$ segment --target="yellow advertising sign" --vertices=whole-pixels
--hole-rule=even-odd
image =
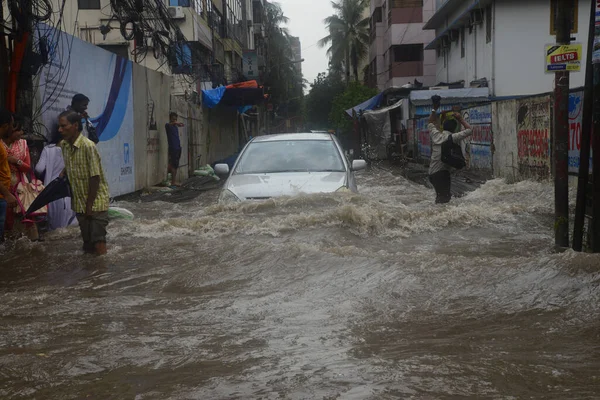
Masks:
[[[582,44],[573,44],[569,45],[546,45],[546,64],[545,73],[552,73],[564,71],[575,72],[581,72],[582,54]]]

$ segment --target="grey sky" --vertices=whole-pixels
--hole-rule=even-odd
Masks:
[[[285,15],[290,19],[288,27],[292,35],[300,37],[302,48],[302,55],[305,60],[302,66],[304,78],[312,84],[318,73],[327,71],[328,63],[328,58],[326,55],[326,49],[320,49],[315,43],[328,34],[322,21],[328,16],[334,14],[329,0],[274,0],[281,5]]]

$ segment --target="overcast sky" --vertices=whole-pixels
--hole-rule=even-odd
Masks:
[[[274,0],[282,6],[284,13],[290,20],[288,27],[292,35],[300,37],[302,48],[302,57],[306,60],[302,65],[302,71],[305,79],[312,84],[318,73],[327,71],[328,63],[328,58],[326,55],[326,49],[320,49],[316,44],[316,42],[327,35],[323,20],[328,16],[334,14],[329,0]]]

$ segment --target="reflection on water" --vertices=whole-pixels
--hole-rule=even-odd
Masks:
[[[573,253],[552,253],[553,190],[550,184],[526,182],[510,185],[497,180],[446,206],[435,206],[432,191],[386,172],[370,172],[358,176],[361,194],[320,195],[223,206],[215,205],[216,193],[205,193],[191,204],[122,203],[138,216],[134,222],[116,222],[109,227],[110,254],[102,260],[81,255],[78,230],[70,229],[52,234],[41,245],[22,242],[2,256],[0,278],[0,398],[121,399],[244,399],[249,398],[342,399],[553,398],[594,399],[600,397],[599,356],[600,257]]]

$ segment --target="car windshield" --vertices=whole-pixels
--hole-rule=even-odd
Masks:
[[[279,141],[252,142],[243,154],[235,170],[235,174],[270,173],[297,172],[345,172],[345,167],[340,154],[333,141],[329,140],[283,140]]]

